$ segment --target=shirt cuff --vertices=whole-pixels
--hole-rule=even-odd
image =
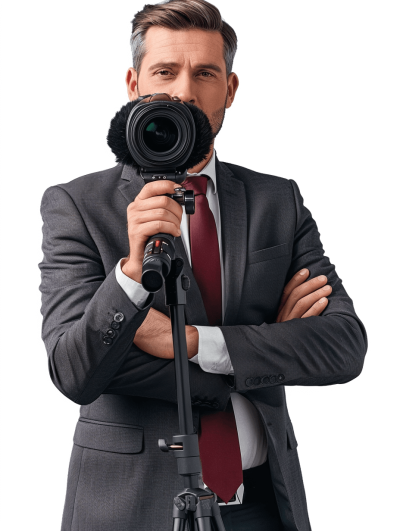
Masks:
[[[139,309],[145,308],[148,303],[148,297],[151,296],[151,293],[144,289],[143,286],[123,273],[121,267],[121,262],[123,258],[122,257],[116,266],[115,271],[117,281],[128,297]]]
[[[191,358],[190,361],[199,364],[203,371],[216,374],[234,374],[233,366],[232,366],[229,354],[223,334],[219,327],[213,327],[199,326],[191,325],[197,328],[199,335],[199,343],[198,354]]]

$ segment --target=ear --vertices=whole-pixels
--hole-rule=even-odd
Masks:
[[[234,100],[236,92],[238,88],[239,84],[239,80],[237,75],[233,72],[231,72],[228,77],[227,83],[228,85],[228,95],[227,99],[226,108],[229,108],[232,104]]]
[[[138,92],[138,78],[137,71],[133,68],[129,68],[127,72],[125,81],[126,81],[127,90],[128,96],[130,101],[133,101],[139,97]]]

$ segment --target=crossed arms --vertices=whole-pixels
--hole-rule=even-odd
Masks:
[[[133,343],[136,333],[148,315],[153,299],[142,311],[131,302],[116,280],[114,268],[106,275],[100,254],[71,196],[60,185],[46,189],[42,200],[41,211],[43,219],[43,260],[39,265],[42,275],[41,283],[43,324],[42,335],[48,354],[50,375],[55,386],[72,401],[81,404],[91,403],[103,393],[123,394],[161,399],[176,402],[174,366],[171,360],[155,357]],[[306,267],[314,277],[315,272],[326,276],[332,292],[324,315],[260,325],[221,326],[235,373],[234,389],[238,391],[250,389],[246,381],[265,374],[284,374],[286,379],[268,385],[325,385],[346,382],[356,377],[361,371],[367,346],[367,339],[364,327],[356,315],[351,301],[344,289],[334,267],[324,255],[315,223],[308,210],[304,207],[297,186],[293,185],[297,211],[297,222],[292,261],[288,278]],[[189,363],[192,399],[218,404],[218,409],[225,409],[231,390],[224,375],[204,373],[198,365]],[[112,345],[103,344],[102,337],[116,312],[122,312],[125,318]],[[192,354],[196,349],[196,341],[189,348]],[[267,385],[260,380],[258,387]]]

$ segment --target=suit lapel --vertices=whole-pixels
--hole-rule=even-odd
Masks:
[[[217,188],[220,208],[222,241],[224,264],[226,307],[223,325],[233,325],[239,309],[247,256],[247,213],[245,189],[243,182],[235,178],[233,174],[227,166],[216,159]]]
[[[124,165],[121,177],[123,179],[123,183],[118,186],[118,188],[129,204],[134,201],[136,197],[140,192],[144,185],[144,182],[138,171],[130,166]]]
[[[189,277],[190,281],[190,288],[187,293],[187,303],[185,307],[186,324],[195,324],[201,326],[209,326],[209,324],[199,288],[193,274],[181,237],[176,237],[175,241],[176,255],[184,260],[184,266],[183,273]],[[127,206],[132,202],[140,192],[144,185],[144,181],[137,170],[129,166],[125,165],[123,169],[121,177],[124,182],[117,187],[127,201]],[[153,306],[157,310],[168,315],[168,309],[165,304],[165,296],[163,287],[155,296]]]

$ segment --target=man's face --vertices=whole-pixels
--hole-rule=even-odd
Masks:
[[[126,80],[129,98],[132,101],[141,95],[156,93],[167,93],[172,96],[177,96],[182,100],[198,106],[209,118],[215,136],[222,125],[225,109],[231,107],[238,85],[238,77],[232,72],[227,79],[223,45],[223,38],[219,32],[210,32],[198,29],[184,30],[174,30],[158,27],[150,27],[145,36],[145,45],[146,51],[141,65],[139,77],[133,67],[128,70]]]

